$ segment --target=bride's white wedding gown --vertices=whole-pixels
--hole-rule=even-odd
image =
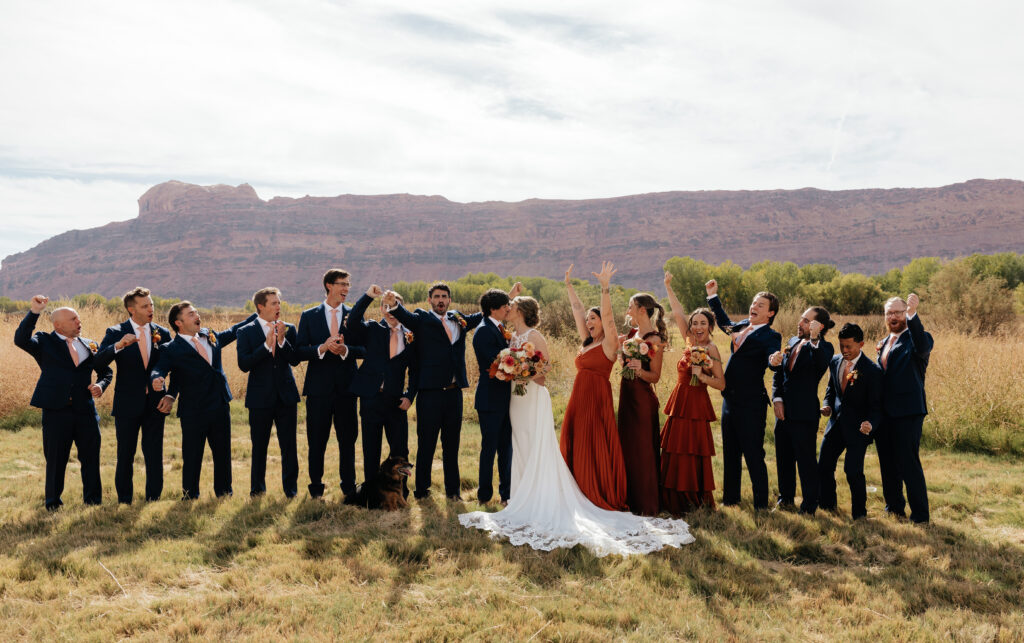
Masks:
[[[478,511],[459,515],[461,525],[489,531],[493,537],[507,537],[513,545],[528,545],[535,549],[549,551],[555,548],[570,548],[578,544],[583,545],[599,556],[611,554],[644,554],[669,546],[677,547],[695,541],[684,521],[637,516],[629,513],[604,510],[593,505],[579,489],[561,454],[555,431],[550,396],[546,387],[529,382],[524,396],[512,395],[510,410],[513,449],[510,498],[507,507],[496,513]]]

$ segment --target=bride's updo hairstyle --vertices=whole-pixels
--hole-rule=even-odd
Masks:
[[[525,325],[529,328],[535,328],[539,323],[539,304],[534,298],[527,296],[519,296],[512,300],[522,317]]]
[[[668,337],[667,327],[664,318],[664,309],[662,305],[655,300],[653,296],[647,293],[637,293],[630,299],[639,307],[644,309],[662,341],[667,341]]]

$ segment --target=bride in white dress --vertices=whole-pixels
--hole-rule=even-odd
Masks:
[[[496,513],[478,511],[459,515],[461,525],[489,531],[494,538],[507,537],[513,545],[528,545],[535,549],[549,551],[556,548],[583,545],[599,556],[611,554],[644,554],[669,546],[677,547],[695,541],[684,521],[637,516],[629,513],[604,510],[593,505],[579,489],[559,450],[549,393],[541,376],[527,384],[525,396],[512,395],[510,406],[513,449],[510,498],[507,507]],[[513,336],[512,345],[518,347],[528,341],[545,355],[549,355],[546,340],[534,327],[538,321],[539,304],[531,297],[517,297],[507,318],[525,332]]]

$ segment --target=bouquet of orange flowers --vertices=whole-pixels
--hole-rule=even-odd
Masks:
[[[653,355],[657,353],[657,348],[652,342],[641,339],[639,336],[633,336],[623,342],[621,351],[623,364],[622,375],[624,379],[631,380],[635,379],[637,376],[636,372],[624,365],[632,359],[639,359],[643,365],[650,363]]]
[[[544,372],[548,363],[542,352],[536,349],[530,342],[526,342],[521,347],[502,349],[489,368],[488,373],[491,378],[514,383],[513,393],[520,396],[526,395],[526,385],[533,377]]]
[[[686,348],[684,350],[684,357],[691,366],[696,366],[703,367],[711,365],[713,358],[708,352],[707,348],[703,346],[693,346],[688,339]],[[695,386],[700,383],[698,374],[691,374],[690,386]]]

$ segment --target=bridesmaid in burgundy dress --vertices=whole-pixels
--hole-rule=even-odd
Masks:
[[[612,263],[604,262],[601,274],[594,273],[601,285],[601,307],[585,310],[571,283],[572,266],[566,271],[565,280],[578,331],[584,343],[575,360],[577,372],[564,416],[559,449],[581,491],[594,505],[607,510],[622,511],[626,509],[626,476],[614,413],[612,392],[609,378],[616,359],[618,344],[610,297],[610,279],[615,271]]]
[[[701,506],[716,508],[711,491],[715,488],[711,459],[715,452],[710,423],[717,419],[706,387],[723,390],[725,382],[720,352],[710,339],[715,320],[714,314],[706,308],[698,308],[685,317],[683,309],[671,286],[672,274],[666,271],[664,280],[674,319],[684,338],[693,346],[705,347],[712,360],[710,366],[698,367],[689,365],[685,351],[677,366],[678,381],[667,402],[665,412],[668,416],[661,434],[660,498],[663,509],[676,516]],[[698,384],[690,385],[693,375],[697,376]]]
[[[646,364],[637,358],[626,361],[624,357],[617,418],[627,481],[627,500],[631,511],[637,515],[656,516],[659,512],[659,433],[660,429],[659,402],[653,388],[660,379],[664,347],[667,337],[663,308],[649,293],[638,293],[630,299],[627,311],[627,322],[634,327],[620,341],[638,336],[651,345],[650,359]],[[634,376],[625,377],[630,371]]]

